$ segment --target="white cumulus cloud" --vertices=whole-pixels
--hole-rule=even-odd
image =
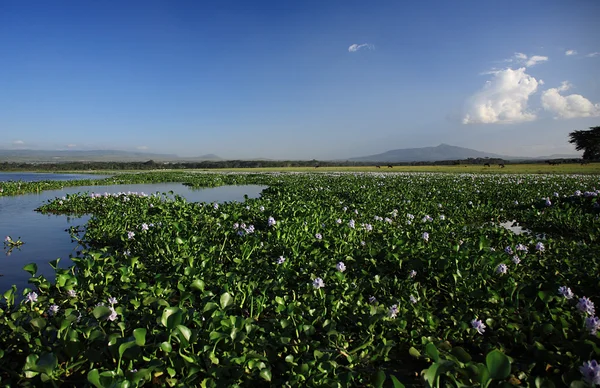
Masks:
[[[530,96],[536,92],[538,87],[539,82],[533,77],[525,73],[526,69],[523,67],[515,70],[509,68],[507,69],[490,72],[493,76],[491,80],[488,80],[482,89],[469,99],[467,106],[467,112],[463,119],[463,124],[484,123],[515,123],[535,120],[537,115],[527,110],[527,104]]]
[[[572,56],[577,54],[577,51],[575,50],[567,50],[566,52],[565,50],[565,55],[568,56]]]
[[[364,49],[374,50],[374,45],[373,45],[369,43],[364,43],[362,44],[353,44],[348,47],[348,51],[351,52],[356,52],[361,49],[366,48]]]
[[[559,93],[569,90],[572,86],[568,81],[564,81],[559,88],[551,88],[543,92],[541,98],[542,105],[545,110],[555,113],[555,119],[564,119],[582,117],[596,117],[600,116],[600,104],[594,104],[580,94],[573,94],[564,96]]]
[[[593,57],[600,56],[600,52],[594,52],[587,54],[586,57],[591,57],[589,58]]]

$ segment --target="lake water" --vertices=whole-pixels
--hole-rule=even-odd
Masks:
[[[82,174],[63,174],[43,173],[21,172],[0,172],[0,182],[7,181],[35,181],[35,182],[47,180],[67,181],[70,180],[97,179],[102,179],[107,177],[111,175]]]
[[[59,190],[46,191],[38,194],[30,194],[12,197],[0,197],[0,236],[3,240],[8,234],[14,240],[20,237],[24,243],[20,249],[14,248],[8,257],[5,250],[0,252],[0,292],[4,292],[14,284],[21,290],[25,287],[32,287],[28,284],[29,274],[22,269],[26,264],[34,262],[38,265],[38,275],[43,274],[48,280],[53,280],[53,271],[48,263],[57,258],[61,259],[59,266],[64,268],[72,265],[69,255],[76,255],[77,244],[72,242],[69,234],[66,230],[73,226],[84,226],[90,216],[74,217],[41,214],[33,211],[48,200],[79,192],[109,193],[128,192],[143,192],[147,194],[173,192],[191,202],[220,202],[243,201],[246,194],[249,198],[258,198],[265,187],[256,185],[236,186],[226,186],[202,189],[192,189],[180,183],[162,183],[160,184],[142,184],[70,187]],[[77,179],[88,179],[77,175]],[[53,178],[59,176],[51,174]],[[0,178],[6,174],[0,174]]]

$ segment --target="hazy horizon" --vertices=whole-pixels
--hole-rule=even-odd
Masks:
[[[38,1],[0,3],[0,113],[1,149],[89,150],[108,149],[173,154],[185,157],[213,154],[225,159],[339,159],[376,154],[399,148],[433,147],[443,143],[509,156],[542,156],[554,154],[578,154],[568,142],[568,132],[600,125],[600,32],[595,28],[600,2],[589,0],[571,3],[558,0],[540,1],[388,2],[374,4],[356,1],[313,2],[235,1],[207,4],[191,1],[69,2],[54,3]]]

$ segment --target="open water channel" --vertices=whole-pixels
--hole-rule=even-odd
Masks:
[[[70,255],[75,255],[78,248],[77,244],[72,242],[67,230],[72,226],[85,226],[90,216],[72,217],[57,215],[44,215],[33,210],[51,199],[79,192],[104,193],[134,192],[150,194],[157,193],[166,193],[170,191],[185,198],[190,202],[219,202],[244,201],[245,194],[250,198],[258,198],[265,187],[256,185],[234,186],[226,186],[202,189],[192,189],[179,183],[160,183],[158,184],[139,184],[69,187],[58,190],[51,190],[36,194],[28,194],[11,197],[0,197],[0,236],[3,241],[6,235],[15,240],[20,237],[24,244],[19,248],[14,248],[7,256],[8,250],[0,251],[0,294],[15,284],[18,288],[20,293],[24,287],[28,287],[29,274],[22,269],[27,263],[36,263],[38,267],[38,275],[43,274],[48,280],[53,280],[53,271],[48,262],[60,257],[60,267],[67,267],[71,265]],[[12,180],[18,181],[98,179],[106,177],[97,175],[73,174],[0,173],[0,182]]]

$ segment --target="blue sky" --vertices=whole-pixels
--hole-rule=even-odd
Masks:
[[[121,149],[194,156],[213,153],[225,158],[328,159],[367,155],[398,148],[433,146],[443,143],[510,155],[543,155],[574,152],[566,137],[570,131],[600,125],[600,31],[597,27],[600,4],[597,0],[463,1],[374,2],[358,1],[102,1],[28,1],[8,0],[0,2],[0,148],[55,149]]]

